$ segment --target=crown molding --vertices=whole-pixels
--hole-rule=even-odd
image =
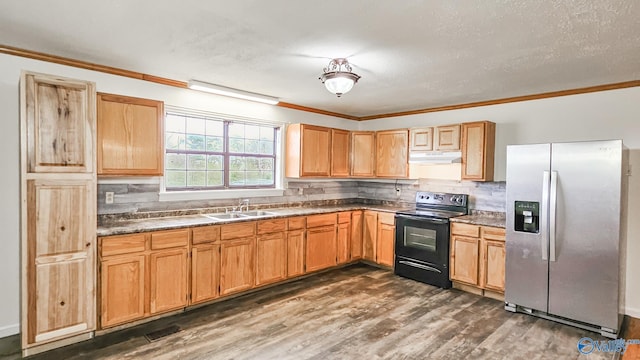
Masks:
[[[389,113],[369,115],[360,117],[284,102],[280,102],[275,106],[314,113],[357,121],[362,121],[421,114],[435,112],[517,102],[564,96],[611,90],[640,86],[640,79],[630,81],[548,92],[497,99],[436,107]],[[187,82],[152,75],[104,65],[28,50],[0,44],[0,53],[43,61],[116,75],[180,88],[187,88]]]

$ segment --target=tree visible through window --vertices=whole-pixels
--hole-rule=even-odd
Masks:
[[[271,125],[261,125],[167,112],[165,120],[165,187],[167,191],[242,188],[275,188],[276,146],[279,127]]]

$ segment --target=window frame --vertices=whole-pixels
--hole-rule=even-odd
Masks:
[[[225,198],[232,194],[240,194],[244,196],[253,193],[257,190],[261,190],[259,196],[282,196],[282,181],[283,157],[282,140],[285,123],[258,119],[254,119],[209,112],[193,110],[169,106],[165,106],[164,117],[165,125],[168,114],[190,118],[218,121],[223,124],[223,151],[193,150],[182,149],[184,150],[168,149],[166,143],[163,148],[164,154],[184,154],[186,159],[188,154],[215,155],[222,156],[223,162],[223,186],[199,186],[167,187],[166,179],[167,170],[165,165],[161,182],[160,200],[172,198],[187,199],[200,198]],[[273,127],[273,152],[269,154],[231,152],[229,148],[230,140],[228,127],[232,124],[237,124],[267,127]],[[273,183],[268,185],[230,185],[230,159],[235,156],[246,158],[267,158],[273,159]],[[166,139],[167,133],[166,126],[162,134]],[[185,130],[185,136],[190,133]],[[201,197],[197,194],[206,195]],[[177,194],[184,194],[184,197]]]

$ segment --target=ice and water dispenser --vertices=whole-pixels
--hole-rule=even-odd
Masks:
[[[539,232],[539,202],[515,201],[515,231],[524,232],[535,233]]]

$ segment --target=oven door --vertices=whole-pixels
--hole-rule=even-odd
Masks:
[[[396,256],[417,260],[437,266],[439,268],[448,272],[449,254],[449,221],[446,219],[437,219],[398,214],[396,216],[396,235],[395,250]]]

